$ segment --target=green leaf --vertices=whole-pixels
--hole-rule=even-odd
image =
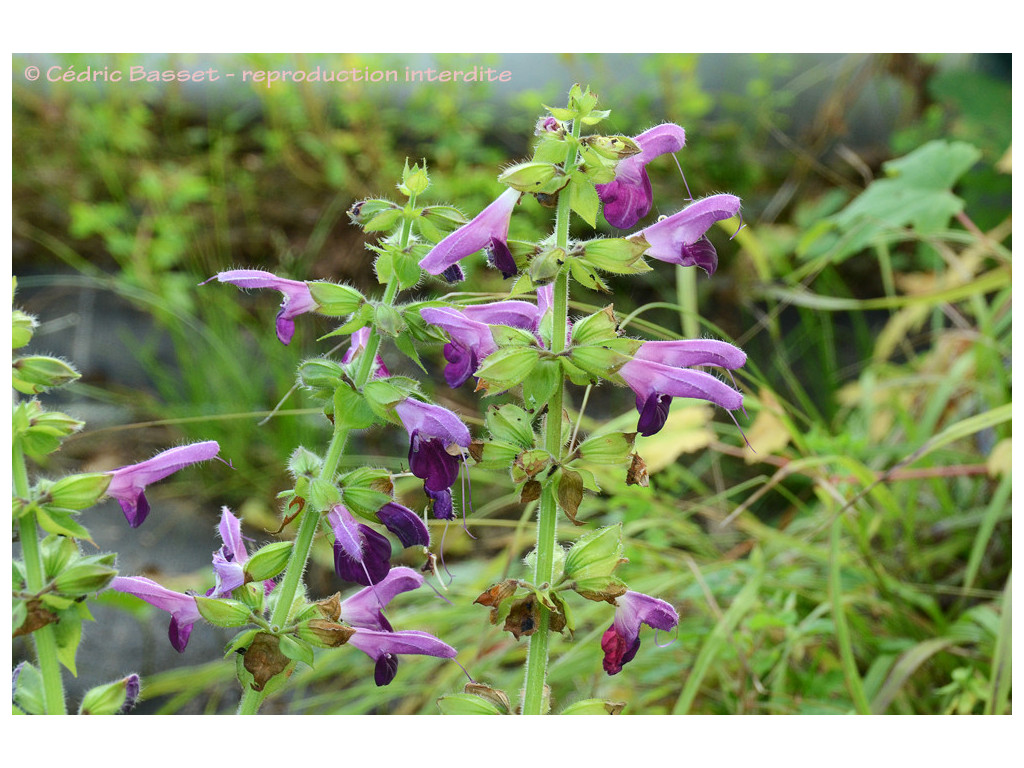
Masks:
[[[77,677],[76,660],[76,655],[82,636],[82,620],[70,612],[62,612],[59,621],[53,624],[57,645],[57,657],[60,662],[72,675]]]
[[[592,228],[596,228],[596,220],[600,205],[599,196],[592,181],[582,172],[573,172],[569,188],[571,209],[575,212]]]
[[[937,140],[925,144],[906,156],[885,163],[883,167],[888,177],[873,181],[867,189],[834,218],[836,225],[850,237],[840,246],[839,257],[852,254],[866,247],[879,235],[889,230],[910,226],[922,235],[934,234],[947,227],[951,218],[963,209],[964,201],[950,191],[959,179],[981,156],[980,150],[968,143]]]

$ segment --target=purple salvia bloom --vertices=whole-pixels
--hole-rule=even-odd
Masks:
[[[215,441],[207,441],[170,449],[140,463],[119,468],[107,473],[112,477],[105,495],[118,500],[129,524],[133,528],[138,527],[148,517],[150,506],[144,492],[147,485],[158,481],[187,466],[214,458],[219,453],[219,444]]]
[[[615,600],[616,609],[612,626],[602,636],[601,647],[604,652],[603,668],[610,675],[617,674],[625,664],[633,659],[640,645],[639,633],[641,624],[646,624],[654,629],[670,630],[678,624],[678,613],[669,603],[642,593],[628,591]]]
[[[451,519],[453,514],[450,489],[458,476],[459,458],[448,451],[451,446],[456,445],[463,449],[468,448],[471,439],[468,429],[455,414],[443,407],[408,398],[395,406],[395,410],[410,436],[409,464],[411,473],[424,481],[424,490],[434,501],[434,516],[443,519]]]
[[[699,266],[710,276],[717,268],[717,253],[705,234],[716,221],[730,219],[739,213],[741,202],[738,197],[727,194],[718,194],[696,201],[680,211],[663,219],[631,236],[635,238],[643,237],[650,246],[644,253],[659,260],[684,266]]]
[[[379,687],[389,684],[397,674],[398,654],[429,655],[442,658],[453,658],[457,655],[454,649],[428,633],[414,630],[394,631],[381,610],[398,594],[418,588],[423,582],[423,577],[408,567],[401,566],[393,569],[376,585],[361,590],[341,603],[341,619],[357,630],[347,642],[369,655],[375,662],[375,682]]]
[[[675,367],[688,367],[702,365],[710,365],[733,370],[740,368],[746,363],[746,353],[733,345],[723,341],[715,340],[696,339],[689,340],[645,341],[634,355],[634,359],[645,360]]]
[[[482,249],[486,249],[490,254],[490,259],[497,268],[501,270],[504,277],[510,277],[517,272],[515,263],[507,244],[510,216],[521,195],[519,191],[509,188],[472,220],[443,239],[419,262],[419,266],[434,275],[444,274],[448,279],[452,274],[445,272],[460,260]]]
[[[279,339],[283,344],[288,345],[293,337],[295,329],[294,318],[302,314],[316,310],[319,306],[313,298],[307,284],[303,282],[279,277],[267,271],[242,269],[221,272],[205,281],[201,285],[215,279],[223,283],[231,283],[242,289],[262,289],[267,288],[280,291],[284,298],[276,319],[276,332]]]
[[[416,545],[426,547],[430,542],[429,530],[423,520],[413,511],[395,502],[389,502],[377,511],[377,517],[388,530],[398,537],[405,548]]]
[[[387,631],[357,628],[354,634],[349,638],[348,643],[361,650],[375,660],[375,668],[374,679],[377,686],[384,686],[389,684],[397,674],[398,663],[397,654],[427,655],[442,658],[454,658],[457,654],[456,650],[429,633],[415,630]]]
[[[616,166],[614,180],[608,183],[595,185],[603,206],[603,213],[609,224],[620,229],[629,229],[650,212],[653,200],[652,188],[645,166],[660,155],[677,151],[685,145],[685,130],[676,124],[667,123],[651,128],[633,139],[641,149],[640,153],[620,160]]]
[[[387,574],[390,568],[391,545],[388,539],[368,526],[358,522],[343,505],[337,504],[327,513],[327,519],[334,533],[335,541],[333,549],[336,574],[340,579],[357,583],[367,586],[380,582]]]
[[[145,577],[124,577],[118,576],[111,581],[109,588],[119,592],[131,594],[154,606],[171,614],[171,620],[168,633],[171,644],[179,653],[185,651],[194,623],[200,620],[201,616],[196,604],[194,596],[172,591]]]
[[[442,351],[448,363],[444,372],[446,381],[452,389],[459,387],[473,374],[481,361],[497,349],[489,325],[506,325],[536,332],[539,324],[540,314],[538,307],[527,302],[511,300],[486,304],[467,306],[459,309],[430,307],[421,309],[420,313],[424,320],[445,330],[451,338]]]
[[[371,330],[367,327],[362,327],[351,334],[350,345],[341,358],[341,363],[346,364],[352,362],[356,357],[366,346]],[[390,377],[390,373],[380,355],[377,354],[374,362],[373,371],[371,375],[371,379]]]
[[[240,520],[231,513],[227,506],[223,506],[218,529],[223,544],[221,548],[213,553],[212,564],[216,580],[216,584],[208,596],[216,598],[230,596],[231,592],[245,583],[244,563],[248,560],[249,556],[242,537]]]
[[[397,595],[417,588],[423,584],[423,577],[413,569],[403,566],[399,566],[391,569],[383,579],[373,586],[368,586],[342,601],[340,609],[340,618],[352,627],[376,630],[392,631],[392,627],[381,611]]]
[[[710,374],[686,368],[681,368],[641,358],[639,354],[621,367],[618,373],[636,395],[636,406],[640,416],[637,428],[642,436],[651,436],[661,430],[667,418],[672,397],[687,397],[707,400],[729,410],[742,408],[742,394]]]

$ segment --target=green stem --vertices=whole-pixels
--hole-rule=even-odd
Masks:
[[[545,694],[550,632],[550,612],[541,605],[539,625],[536,632],[531,635],[526,664],[522,709],[523,715],[542,714],[546,711],[546,698]],[[538,586],[552,583],[554,572],[554,557],[557,544],[557,527],[558,505],[554,488],[550,484],[543,489],[538,510],[536,555],[534,581]],[[569,274],[564,267],[556,277],[554,287],[551,351],[557,354],[565,350],[567,327]],[[544,441],[545,449],[558,460],[561,456],[563,441],[562,421],[564,390],[564,383],[556,388],[548,403]],[[558,201],[555,225],[556,246],[565,249],[568,245],[569,222],[571,214],[569,194],[564,190]],[[567,155],[565,166],[567,171],[577,162],[575,145]],[[578,139],[581,125],[579,120],[574,122],[573,135]]]
[[[38,665],[43,682],[44,710],[47,714],[66,714],[67,712],[54,625],[48,624],[32,633]],[[19,533],[25,569],[27,592],[37,594],[47,585],[38,535],[36,516],[33,511],[28,511],[19,519]],[[20,443],[15,439],[12,454],[12,476],[15,493],[22,498],[29,498],[29,481],[23,452]]]
[[[280,629],[286,625],[303,575],[308,562],[323,510],[306,509],[303,513],[283,579],[277,588],[277,602],[271,617],[271,625]],[[338,469],[350,431],[336,421],[333,435],[320,474],[320,479],[331,482]],[[354,384],[360,390],[370,378],[381,340],[376,328],[372,328],[359,361]],[[266,695],[245,686],[237,713],[241,715],[257,713]],[[386,304],[393,303],[399,289],[398,281],[392,279],[386,285],[382,301]],[[405,219],[400,242],[403,248],[408,244],[411,228],[411,220]],[[416,203],[414,197],[410,204]]]

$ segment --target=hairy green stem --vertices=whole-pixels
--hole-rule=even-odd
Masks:
[[[277,602],[271,617],[271,625],[279,629],[285,626],[308,562],[323,510],[307,509],[303,513],[283,579],[277,588]],[[336,419],[333,435],[320,474],[320,479],[331,482],[338,469],[350,431]],[[376,328],[372,327],[363,351],[360,356],[354,382],[357,389],[361,389],[371,377],[381,340]],[[243,692],[238,711],[240,715],[257,713],[266,695],[247,686]],[[386,304],[392,304],[399,290],[398,280],[392,279],[386,284],[382,301]],[[407,218],[404,223],[400,243],[401,248],[407,247],[411,231],[411,220]],[[409,205],[416,204],[413,196]]]
[[[67,714],[55,629],[53,624],[47,624],[34,631],[31,635],[35,646],[38,666],[43,682],[44,710],[46,714]],[[38,535],[36,515],[33,511],[28,511],[19,519],[19,532],[25,571],[27,591],[32,594],[38,594],[47,585]],[[15,439],[12,454],[12,476],[15,493],[22,498],[29,498],[29,482],[22,446]]]
[[[545,694],[550,632],[550,612],[541,605],[539,627],[531,636],[527,658],[521,711],[525,715],[545,713]],[[550,584],[553,578],[554,557],[557,546],[557,525],[558,505],[554,488],[550,484],[543,489],[538,510],[536,555],[534,581],[537,585]],[[556,277],[554,287],[551,351],[557,354],[565,350],[568,318],[568,272],[564,267]],[[556,388],[548,403],[544,442],[545,450],[560,461],[563,443],[562,415],[564,394],[564,382]],[[555,225],[556,246],[565,249],[568,245],[569,222],[571,214],[569,194],[564,190],[558,201]],[[575,145],[567,155],[565,166],[567,173],[576,163]],[[578,120],[574,122],[573,135],[578,139],[581,126]]]

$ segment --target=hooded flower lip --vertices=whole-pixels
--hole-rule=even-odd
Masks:
[[[470,221],[444,238],[419,262],[419,266],[434,275],[455,275],[445,272],[463,258],[483,249],[490,251],[494,265],[502,271],[505,278],[516,274],[515,263],[507,245],[510,216],[521,195],[517,189],[509,188]]]
[[[302,314],[316,310],[319,306],[313,298],[307,284],[303,282],[279,277],[267,271],[242,269],[221,272],[200,284],[205,284],[215,279],[223,283],[231,283],[242,289],[259,289],[268,288],[277,290],[283,294],[283,302],[276,318],[276,332],[279,339],[285,345],[289,344],[295,332],[294,318]]]
[[[389,502],[377,511],[377,516],[383,525],[398,538],[404,547],[417,546],[429,547],[430,539],[429,531],[423,520],[411,510],[395,502]]]
[[[424,481],[424,490],[434,501],[434,516],[441,519],[451,519],[453,514],[450,490],[458,476],[460,458],[447,450],[454,445],[464,450],[468,448],[471,438],[468,429],[456,415],[442,407],[409,398],[395,405],[395,410],[410,436],[409,463],[412,474]]]
[[[219,444],[215,441],[206,441],[170,449],[140,463],[119,468],[107,473],[112,477],[105,495],[118,500],[129,524],[133,528],[138,527],[148,517],[150,506],[144,492],[147,485],[158,481],[189,465],[215,458],[219,451]]]
[[[640,153],[620,160],[616,166],[614,180],[608,183],[595,185],[602,203],[605,219],[613,226],[619,229],[629,229],[650,212],[653,200],[651,184],[645,169],[646,165],[661,155],[678,151],[685,145],[685,130],[679,126],[669,122],[654,127],[635,137],[634,141],[641,149]]]
[[[537,332],[541,313],[538,307],[527,302],[511,300],[487,304],[467,306],[459,309],[428,307],[420,310],[421,317],[427,322],[443,329],[448,333],[450,340],[444,347],[444,355],[448,363],[444,372],[446,381],[451,388],[458,388],[473,374],[482,360],[497,349],[489,325],[506,325]]]
[[[612,626],[602,635],[601,646],[604,653],[603,667],[609,675],[617,674],[623,666],[634,658],[640,646],[639,632],[641,624],[646,624],[655,629],[670,630],[678,624],[678,613],[669,603],[642,593],[627,590],[625,594],[615,599],[616,609]]]
[[[194,624],[201,618],[194,596],[172,591],[145,577],[126,577],[118,576],[111,581],[109,588],[119,592],[131,594],[154,606],[171,614],[171,618],[168,635],[172,645],[179,653],[185,650]]]
[[[741,202],[738,197],[726,193],[704,198],[634,234],[629,238],[643,238],[650,245],[645,254],[662,261],[687,266],[699,266],[710,276],[717,268],[717,253],[705,234],[715,222],[732,218],[739,213]]]
[[[636,406],[640,416],[637,428],[642,436],[651,436],[661,430],[667,418],[672,397],[687,397],[707,400],[729,410],[742,408],[742,394],[710,374],[680,366],[713,365],[733,370],[745,364],[746,356],[742,351],[724,342],[709,340],[693,340],[689,341],[645,342],[632,359],[619,369],[618,374],[636,394]]]
[[[391,544],[388,539],[365,524],[359,523],[343,505],[337,504],[327,513],[327,519],[335,535],[334,552],[335,571],[340,579],[357,583],[367,586],[378,583],[387,576],[390,568]]]
[[[374,682],[380,687],[389,684],[397,674],[398,654],[428,655],[443,658],[453,658],[458,654],[454,649],[428,633],[415,630],[394,631],[381,610],[398,594],[418,588],[423,582],[423,577],[408,567],[400,566],[393,569],[379,582],[372,587],[367,587],[341,602],[340,618],[357,630],[347,642],[369,655],[375,662]]]
[[[241,521],[231,513],[228,507],[224,506],[218,529],[223,543],[221,548],[214,552],[212,562],[216,580],[215,587],[209,596],[214,597],[229,596],[232,591],[245,583],[244,564],[249,558],[241,532]]]

